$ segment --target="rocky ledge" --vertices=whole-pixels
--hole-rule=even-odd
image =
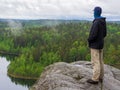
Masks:
[[[36,83],[36,84],[31,87],[30,90],[120,90],[120,70],[115,68],[108,65],[104,65],[105,71],[105,73],[103,83],[100,83],[96,85],[93,85],[86,82],[87,80],[87,79],[91,78],[92,74],[92,67],[90,62],[82,61],[77,61],[79,62],[70,63],[70,64],[62,62],[56,63],[47,67],[46,68],[42,74],[41,75],[39,79]]]

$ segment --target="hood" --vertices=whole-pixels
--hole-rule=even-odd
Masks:
[[[101,17],[102,9],[101,7],[95,7],[94,10],[94,18],[98,18]]]

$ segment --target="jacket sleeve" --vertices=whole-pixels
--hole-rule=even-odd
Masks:
[[[91,28],[88,40],[88,42],[92,43],[92,42],[96,41],[96,38],[98,35],[99,24],[98,26],[99,23],[95,21],[94,23],[93,21],[93,24]]]
[[[104,33],[104,38],[107,34],[106,23],[105,21],[105,25],[104,28],[105,26]]]

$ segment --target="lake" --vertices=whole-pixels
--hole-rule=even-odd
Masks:
[[[8,76],[7,73],[7,66],[9,65],[10,61],[7,61],[5,57],[0,57],[0,90],[28,90],[29,88],[35,81],[31,80],[26,80],[13,78]]]

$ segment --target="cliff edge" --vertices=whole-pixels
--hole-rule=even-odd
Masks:
[[[92,74],[92,67],[90,62],[84,61],[77,61],[79,62],[75,62],[68,64],[70,63],[59,62],[51,65],[47,67],[41,75],[39,79],[30,89],[31,90],[120,90],[120,70],[108,65],[104,65],[105,73],[103,83],[100,83],[96,85],[93,85],[86,82],[87,80],[87,79],[91,78]]]

